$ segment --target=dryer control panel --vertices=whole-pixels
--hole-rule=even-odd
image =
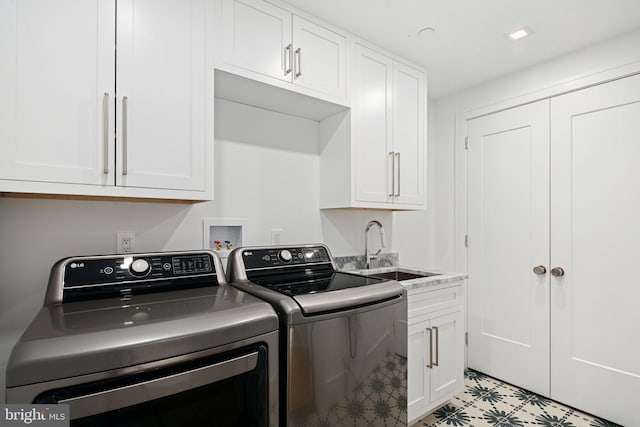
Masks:
[[[49,286],[60,287],[64,301],[92,299],[129,294],[153,292],[217,285],[226,281],[217,254],[210,251],[201,252],[145,253],[118,255],[109,255],[90,257],[73,257],[59,261],[53,269]],[[60,278],[61,284],[51,283],[55,278]]]

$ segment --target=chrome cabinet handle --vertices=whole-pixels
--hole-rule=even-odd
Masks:
[[[122,116],[123,121],[122,126],[123,126],[122,130],[123,152],[123,167],[122,174],[127,176],[128,172],[128,143],[127,126],[128,128],[127,118],[128,96],[123,96],[122,105]]]
[[[109,163],[108,159],[109,153],[109,110],[109,95],[106,91],[103,96],[102,112],[103,130],[103,173],[108,175],[109,171]]]
[[[435,331],[435,348],[436,346],[435,355],[436,353],[435,361],[432,366],[439,366],[439,332],[438,327],[433,326],[433,330]]]
[[[293,64],[292,55],[292,44],[290,44],[285,47],[285,70],[284,74],[285,76],[292,72],[292,62]]]
[[[547,271],[546,267],[542,265],[537,265],[539,266],[535,266],[533,269],[534,274],[539,275],[544,275]]]
[[[565,272],[563,268],[559,267],[553,267],[550,272],[552,276],[556,277],[560,277],[564,276]]]
[[[426,328],[426,329],[429,333],[429,364],[426,365],[427,368],[431,369],[434,367],[433,358],[433,333],[432,328]]]
[[[394,152],[389,152],[388,154],[389,158],[390,172],[388,182],[388,196],[392,197],[394,196],[395,178],[395,171]]]
[[[398,152],[394,153],[394,160],[397,164],[394,169],[395,169],[396,175],[394,178],[395,182],[394,195],[396,196],[400,196],[400,154],[401,153]]]
[[[296,62],[297,70],[295,74],[295,77],[298,78],[302,75],[301,56],[301,48],[297,48],[295,51],[296,58]]]

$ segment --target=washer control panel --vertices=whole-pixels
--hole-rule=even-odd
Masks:
[[[299,266],[313,264],[330,263],[331,259],[326,248],[320,246],[316,247],[280,247],[252,249],[245,249],[242,254],[242,258],[245,270],[266,268],[273,267],[283,267],[293,265]]]
[[[206,276],[216,276],[214,261],[211,254],[205,253],[146,254],[116,255],[112,256],[91,258],[74,258],[69,260],[64,267],[64,288],[73,288],[109,284],[117,284],[132,281],[160,280],[164,279],[168,280]]]

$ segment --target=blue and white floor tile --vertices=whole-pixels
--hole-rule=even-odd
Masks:
[[[553,427],[621,427],[614,423],[599,419],[536,394],[510,385],[493,378],[472,370],[466,370],[465,375],[465,390],[456,396],[451,401],[428,416],[414,423],[412,427],[484,427],[488,426],[501,427],[525,427],[530,426]]]

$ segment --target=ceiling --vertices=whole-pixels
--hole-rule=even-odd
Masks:
[[[478,84],[551,59],[640,27],[640,1],[636,0],[321,0],[285,0],[289,4],[323,20],[426,67],[429,73],[428,86],[429,97],[439,98]],[[533,29],[533,34],[514,43],[505,35],[523,26]],[[432,26],[436,31],[418,38],[418,30]]]

